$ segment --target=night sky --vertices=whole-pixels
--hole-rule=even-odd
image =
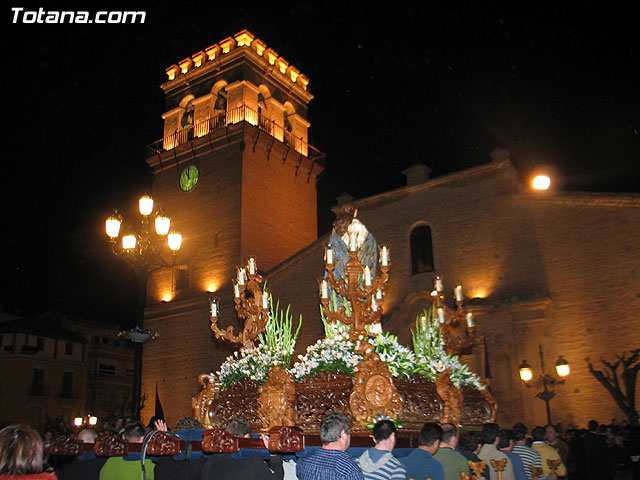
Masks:
[[[488,2],[468,2],[459,7],[421,1],[422,6],[373,8],[371,3],[292,2],[293,7],[264,1],[260,10],[243,4],[230,7],[223,2],[181,2],[173,7],[145,7],[131,3],[111,9],[147,11],[144,25],[57,25],[12,23],[13,14],[7,6],[8,41],[3,47],[5,112],[2,205],[2,309],[33,314],[49,309],[74,313],[125,325],[134,318],[135,278],[112,254],[104,233],[104,219],[115,208],[127,212],[152,181],[144,160],[144,146],[162,137],[163,92],[158,86],[166,80],[165,68],[245,28],[308,76],[315,99],[310,103],[311,143],[327,155],[327,168],[319,182],[319,234],[328,231],[332,219],[329,210],[336,196],[346,191],[357,199],[404,185],[403,169],[416,162],[428,164],[434,177],[488,162],[488,153],[499,145],[507,148],[522,178],[537,167],[548,166],[555,172],[556,188],[572,191],[639,192],[640,130],[640,38],[634,13],[613,6],[541,7],[506,10]],[[87,10],[93,3],[47,2],[47,10]]]

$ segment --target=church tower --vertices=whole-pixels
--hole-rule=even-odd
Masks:
[[[308,143],[307,107],[313,96],[308,90],[309,79],[263,42],[245,30],[192,55],[166,69],[167,81],[161,85],[166,97],[163,138],[147,147],[147,161],[154,173],[153,198],[172,220],[172,226],[183,235],[183,245],[173,264],[152,274],[147,285],[146,327],[160,333],[160,338],[144,345],[143,392],[149,394],[157,383],[165,410],[179,409],[180,414],[189,414],[189,398],[199,390],[198,375],[217,367],[230,350],[212,339],[207,310],[209,297],[219,296],[225,309],[222,318],[232,325],[235,318],[232,302],[231,283],[237,265],[242,265],[249,256],[256,258],[260,271],[264,273],[317,239],[316,179],[323,169],[323,155]]]

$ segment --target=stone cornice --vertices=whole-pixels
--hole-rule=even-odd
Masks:
[[[630,193],[605,193],[583,192],[572,192],[552,193],[546,192],[532,193],[519,193],[513,196],[514,200],[519,202],[564,205],[584,205],[610,207],[640,207],[640,194]]]

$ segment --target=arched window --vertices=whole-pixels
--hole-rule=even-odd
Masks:
[[[184,113],[181,120],[181,127],[186,128],[193,126],[194,122],[194,110],[193,99],[190,99],[184,108]]]
[[[433,271],[434,268],[431,231],[430,227],[426,225],[422,225],[413,229],[410,235],[410,244],[412,267],[412,274]]]

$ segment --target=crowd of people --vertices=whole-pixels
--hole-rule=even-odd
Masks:
[[[274,455],[269,452],[269,436],[262,436],[264,450],[230,454],[203,455],[200,451],[187,451],[177,455],[142,459],[143,453],[135,452],[124,456],[98,457],[90,450],[78,456],[55,462],[47,454],[48,437],[27,426],[13,425],[0,430],[0,480],[58,480],[197,479],[351,480],[461,480],[461,472],[472,474],[469,463],[484,460],[486,465],[479,479],[484,480],[499,480],[498,472],[491,461],[503,461],[502,480],[639,480],[640,430],[625,422],[602,425],[592,419],[586,429],[560,425],[537,426],[530,429],[522,423],[516,423],[510,430],[488,422],[478,431],[460,430],[453,424],[425,423],[419,433],[416,449],[396,448],[398,430],[394,422],[388,419],[379,420],[373,427],[371,434],[374,446],[367,448],[351,448],[351,426],[348,417],[341,413],[333,412],[326,415],[320,424],[321,447],[309,447],[298,455]],[[128,442],[141,443],[147,433],[154,430],[170,431],[162,419],[153,418],[147,426],[131,418],[122,418],[104,427],[109,433],[120,435]],[[202,440],[203,426],[194,418],[186,417],[178,422],[171,433],[186,441]],[[252,436],[248,421],[234,417],[227,424],[226,431],[239,437]],[[77,441],[93,444],[99,432],[86,428],[76,435]],[[548,460],[556,461],[557,466],[553,469]]]

